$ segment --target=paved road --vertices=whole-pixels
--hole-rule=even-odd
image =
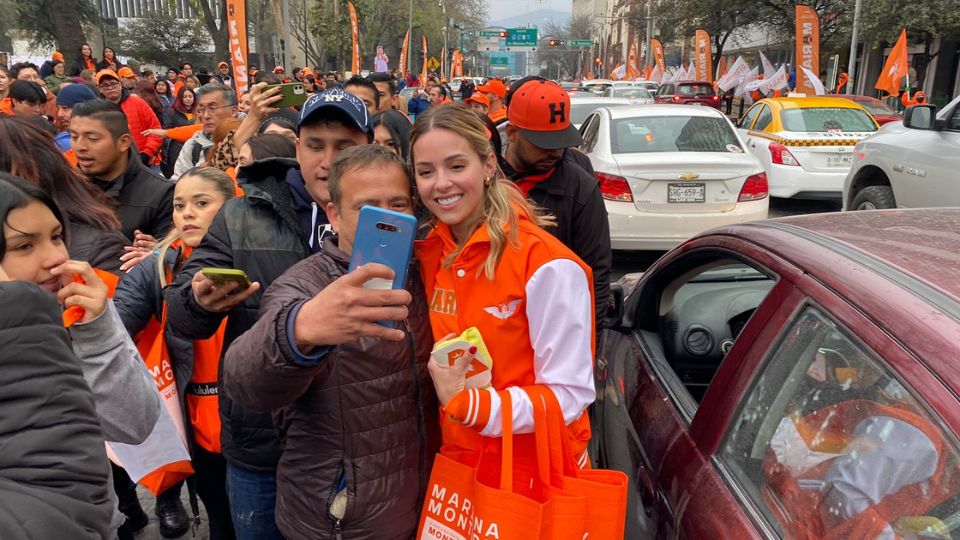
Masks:
[[[772,198],[769,215],[770,219],[796,215],[841,211],[841,202],[784,199]],[[643,272],[657,260],[665,252],[630,252],[616,251],[614,255],[613,275],[610,280],[615,281],[626,273]]]

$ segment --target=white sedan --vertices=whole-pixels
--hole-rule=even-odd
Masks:
[[[718,226],[767,218],[769,201],[767,178],[759,161],[745,150],[746,146],[729,120],[715,108],[680,105],[642,105],[636,106],[596,109],[579,129],[584,140],[581,148],[589,157],[596,172],[608,214],[613,248],[623,250],[668,250],[699,233]]]

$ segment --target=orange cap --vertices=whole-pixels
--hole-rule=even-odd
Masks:
[[[507,90],[503,82],[498,79],[491,79],[486,84],[476,87],[477,91],[485,93],[491,93],[503,99],[506,96]]]
[[[129,78],[136,78],[136,75],[132,69],[128,67],[124,66],[117,71],[117,75],[120,77]]]
[[[56,51],[51,55],[52,60],[59,62],[63,62],[64,58],[61,52],[57,51]]]
[[[472,102],[484,105],[489,108],[490,104],[489,100],[486,95],[480,92],[476,92],[464,101],[464,103],[468,103]]]
[[[228,63],[224,61],[222,61],[217,64],[218,69],[220,67],[229,67]]]
[[[566,148],[580,145],[582,141],[580,134],[570,121],[571,103],[568,93],[553,81],[533,80],[524,84],[513,93],[507,113],[507,117],[511,124],[516,127],[527,140],[535,146],[546,150]]]
[[[120,78],[116,72],[109,69],[105,69],[98,72],[95,77],[95,82],[99,85],[102,79],[107,77],[115,79],[119,81]]]

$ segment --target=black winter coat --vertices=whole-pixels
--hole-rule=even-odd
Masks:
[[[85,223],[71,222],[68,233],[68,251],[71,259],[89,262],[92,267],[118,275],[121,275],[120,268],[121,264],[120,257],[125,253],[124,246],[130,245],[130,241],[120,231],[105,231]]]
[[[310,220],[311,208],[294,204],[294,195],[285,180],[287,172],[298,165],[295,160],[278,158],[260,161],[242,168],[238,179],[245,190],[245,196],[227,202],[214,219],[200,246],[195,249],[166,294],[170,327],[179,335],[189,339],[204,339],[214,335],[225,316],[229,317],[225,333],[223,350],[227,351],[232,342],[256,323],[263,291],[285,271],[311,254],[309,240],[302,223]],[[264,472],[275,470],[280,454],[280,447],[270,414],[253,411],[234,402],[221,391],[219,400],[223,456],[230,462],[248,469]],[[260,283],[262,290],[228,313],[211,313],[199,306],[194,299],[191,283],[193,276],[204,267],[242,269],[252,281]]]
[[[348,271],[349,258],[329,239],[321,251],[294,266],[270,286],[262,300],[259,322],[232,344],[224,359],[223,383],[226,394],[247,407],[273,412],[283,449],[277,472],[277,523],[286,539],[335,539],[334,523],[329,516],[329,504],[343,477],[348,495],[346,512],[340,524],[343,538],[408,539],[415,533],[433,458],[439,447],[438,405],[427,367],[433,343],[425,294],[417,271],[412,271],[407,286],[413,297],[406,323],[407,339],[393,343],[366,337],[354,343],[331,347],[318,365],[304,365],[295,359],[287,331],[291,310],[311,298]]]
[[[0,306],[17,306],[17,309],[0,309],[0,386],[3,390],[3,412],[0,416],[0,514],[0,537],[14,540],[62,538],[91,539],[109,538],[114,532],[110,526],[114,503],[109,496],[109,465],[105,455],[104,437],[94,405],[91,391],[85,380],[53,296],[35,285],[23,282],[0,282]]]
[[[128,157],[128,166],[122,175],[115,180],[91,178],[93,182],[105,192],[107,196],[117,202],[117,214],[121,222],[121,230],[128,239],[133,240],[135,229],[160,239],[172,228],[173,194],[175,184],[143,165],[135,146],[131,146]]]
[[[593,272],[597,332],[606,315],[612,260],[612,255],[608,217],[596,178],[579,164],[586,156],[576,150],[568,149],[549,178],[536,184],[528,193],[528,198],[556,218],[557,226],[545,228],[585,262]],[[521,178],[504,159],[501,163],[505,173],[515,181]]]

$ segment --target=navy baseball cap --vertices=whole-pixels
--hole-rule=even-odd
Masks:
[[[297,128],[298,129],[310,118],[318,114],[324,113],[339,116],[346,116],[362,133],[371,133],[373,129],[372,120],[363,101],[354,95],[339,88],[335,88],[318,93],[309,99],[302,108]]]

